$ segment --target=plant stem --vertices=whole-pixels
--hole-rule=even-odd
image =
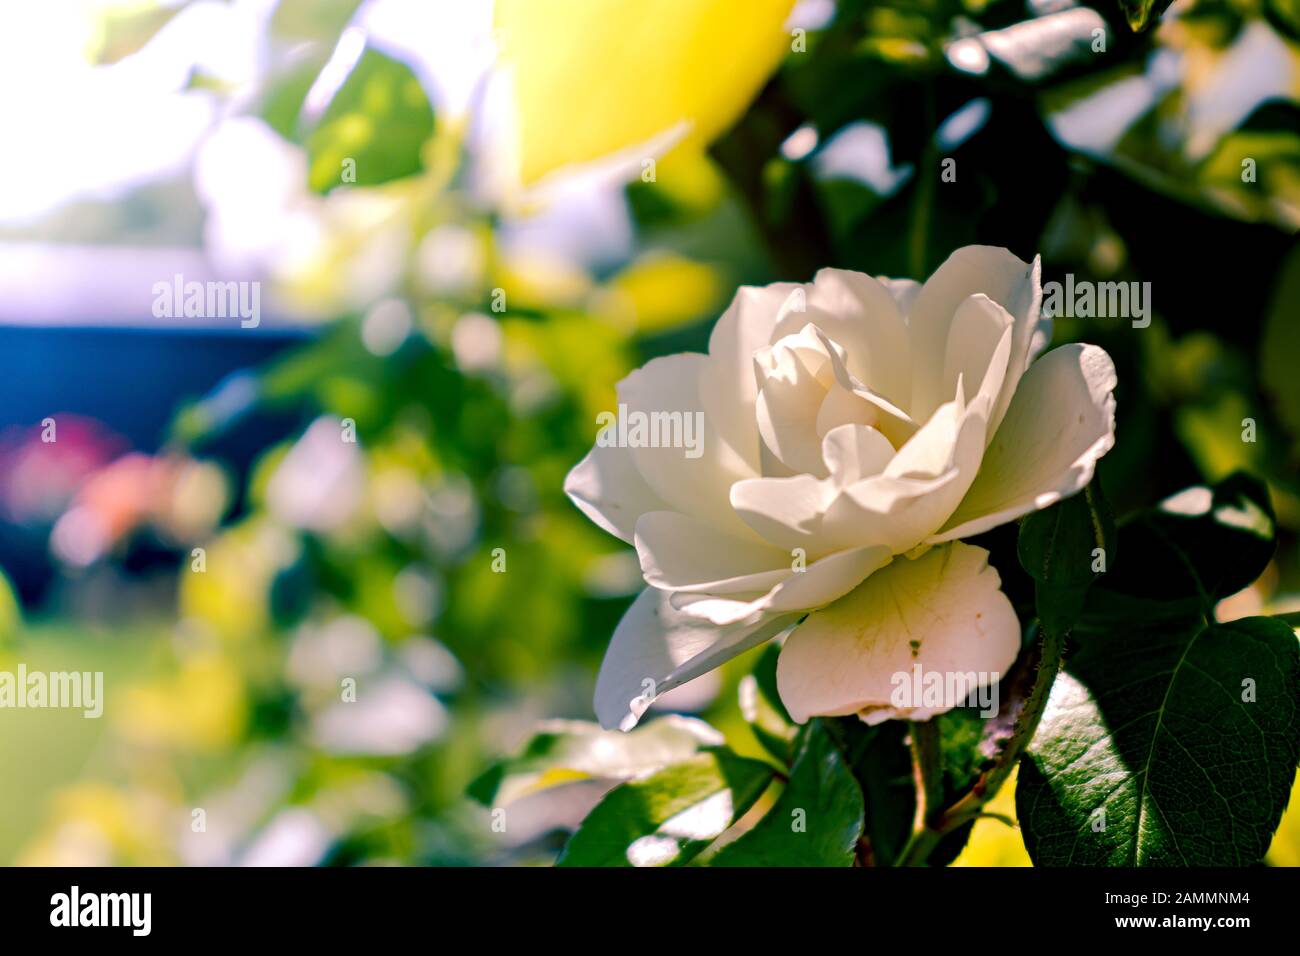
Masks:
[[[941,810],[943,798],[943,761],[939,728],[935,721],[910,722],[910,736],[914,775],[918,799],[915,819],[917,826],[927,824]]]
[[[938,149],[934,139],[936,128],[936,111],[934,81],[927,78],[923,99],[927,136],[918,165],[916,189],[908,238],[908,260],[911,277],[921,282],[928,273],[929,259],[929,238],[938,169]]]
[[[982,809],[997,793],[1015,769],[1019,758],[1033,737],[1049,697],[1051,688],[1060,671],[1068,629],[1040,628],[1041,638],[1037,648],[1038,665],[1033,686],[1015,719],[1013,732],[991,767],[980,775],[967,793],[946,809],[936,802],[933,766],[938,766],[938,793],[942,799],[942,774],[941,753],[936,760],[927,753],[931,738],[936,749],[939,741],[937,725],[913,723],[914,776],[917,781],[917,811],[912,834],[896,862],[901,866],[923,866],[944,837],[984,814]],[[924,736],[918,736],[917,728],[931,726]]]
[[[912,865],[906,862],[915,857],[923,860],[933,848],[929,845],[935,822],[943,806],[943,761],[939,729],[936,721],[909,721],[913,772],[916,796],[916,808],[912,833],[899,856],[900,865]]]
[[[1037,673],[1034,685],[1017,718],[1012,737],[992,767],[982,774],[968,793],[945,813],[945,821],[957,820],[957,826],[978,815],[982,809],[997,793],[1016,768],[1019,758],[1032,739],[1062,665],[1068,629],[1040,628],[1042,635]]]

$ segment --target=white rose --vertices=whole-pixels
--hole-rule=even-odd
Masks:
[[[794,719],[856,713],[871,723],[894,717],[926,719],[954,705],[899,707],[890,702],[896,675],[921,671],[999,676],[1013,664],[1021,643],[1019,622],[983,549],[958,542],[1081,491],[1114,439],[1114,366],[1102,348],[1068,344],[1037,358],[1050,339],[1050,322],[1040,315],[1040,269],[999,248],[974,246],[957,250],[925,284],[823,269],[812,283],[742,287],[711,333],[708,351],[656,358],[618,384],[619,403],[626,413],[703,412],[700,448],[650,447],[630,429],[626,448],[601,442],[570,472],[564,488],[578,507],[602,528],[635,545],[647,585],[617,627],[599,675],[594,705],[602,725],[629,729],[656,695],[692,679],[762,642],[790,630],[778,662],[778,691]]]

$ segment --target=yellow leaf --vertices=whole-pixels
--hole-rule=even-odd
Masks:
[[[595,161],[653,141],[657,145],[704,145],[732,124],[779,62],[792,40],[783,27],[794,0],[593,0],[498,0],[495,16],[504,63],[512,70],[521,181],[528,186],[561,167]]]

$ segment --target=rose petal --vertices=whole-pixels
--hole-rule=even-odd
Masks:
[[[895,279],[884,277],[877,277],[878,281],[888,290],[902,314],[906,318],[917,295],[923,287],[921,283],[912,279]]]
[[[824,438],[831,430],[846,425],[872,426],[876,420],[875,407],[862,396],[835,383],[827,392],[817,411],[812,432],[813,437]],[[819,454],[818,461],[823,467],[827,467],[823,456]]]
[[[629,449],[632,460],[645,483],[671,510],[694,516],[704,524],[730,533],[743,539],[754,535],[729,506],[729,488],[736,481],[756,475],[728,444],[721,441],[707,416],[703,416],[703,430],[698,436],[701,454],[693,458],[688,455],[690,449],[678,447],[634,447]],[[626,405],[629,414],[680,413],[685,417],[702,412],[698,384],[710,368],[708,356],[694,353],[682,353],[654,359],[622,381],[618,389],[619,402]]]
[[[786,550],[710,530],[702,534],[698,519],[673,511],[657,511],[642,515],[637,522],[634,539],[643,574],[648,585],[667,590],[706,591],[712,593],[734,593],[766,590],[780,581],[790,571],[791,557]]]
[[[849,486],[880,473],[894,457],[895,449],[875,427],[848,424],[834,428],[823,439],[823,456],[831,473],[829,478],[818,480],[809,475],[752,479],[732,485],[731,504],[746,523],[767,541],[787,550],[802,548],[808,560],[816,560],[834,551],[836,538],[827,536],[823,527],[824,517],[839,495]],[[852,543],[845,546],[857,546],[867,542],[847,531],[837,539]]]
[[[975,295],[963,301],[954,315],[946,346],[942,381],[946,394],[953,395],[960,378],[964,383],[964,399],[969,403],[985,386],[986,380],[991,376],[990,389],[1000,389],[1005,375],[1014,320],[1001,306],[982,295]],[[1001,361],[1000,369],[994,365],[995,358]],[[1003,346],[1004,338],[1009,341]]]
[[[812,716],[837,716],[867,711],[870,722],[891,717],[927,718],[958,704],[958,700],[936,708],[898,708],[892,702],[897,674],[910,678],[915,664],[925,672],[975,674],[979,686],[1004,673],[1014,661],[1020,648],[1020,626],[1010,602],[1002,592],[997,571],[987,564],[987,551],[960,543],[930,550],[914,560],[902,558],[873,574],[847,596],[809,616],[788,638],[778,660],[777,674],[779,694],[794,720],[802,723]]]
[[[809,315],[805,320],[815,322],[829,338],[845,347],[849,369],[856,378],[896,404],[908,401],[911,390],[911,350],[906,323],[890,290],[874,277],[853,271],[825,268],[818,272],[809,288],[807,300]],[[780,335],[795,326],[794,316],[778,324],[775,334]]]
[[[953,384],[956,398],[940,407],[887,464],[882,473],[848,485],[827,508],[818,533],[817,546],[823,553],[838,547],[884,544],[899,554],[913,549],[945,524],[977,478],[987,442],[989,409],[1002,384],[1012,340],[1012,330],[1007,319],[998,320],[999,308],[978,295],[966,301],[959,310],[962,324],[973,324],[986,338],[999,335],[991,351],[985,341],[978,348],[990,357],[976,355],[976,366],[985,365],[980,385],[967,406],[964,373],[957,370]],[[977,351],[972,343],[966,351]],[[972,338],[959,332],[958,338]]]
[[[962,497],[958,483],[964,480],[959,468],[955,467],[932,479],[898,478],[885,475],[876,476],[852,486],[835,500],[823,521],[820,547],[824,550],[867,545],[883,546],[896,555],[911,550],[924,540]]]
[[[943,405],[886,466],[882,473],[847,486],[829,506],[822,521],[818,544],[822,550],[865,545],[885,545],[896,554],[911,550],[942,526],[958,505],[976,477],[984,450],[989,399],[981,393],[969,408],[960,398]]]
[[[667,506],[646,483],[633,463],[629,448],[595,446],[567,475],[563,490],[581,511],[601,528],[631,544],[637,519],[646,512],[664,510]]]
[[[773,330],[784,308],[790,306],[792,293],[804,286],[794,283],[777,283],[765,287],[741,286],[728,308],[715,325],[709,340],[710,371],[698,382],[700,398],[707,416],[722,439],[757,473],[759,466],[759,435],[754,411],[757,389],[753,367],[753,355],[759,349],[771,343]]]
[[[808,474],[825,478],[826,468],[821,456],[821,440],[815,427],[818,412],[834,379],[831,365],[837,358],[832,344],[812,325],[807,325],[800,332],[785,336],[771,346],[759,350],[754,357],[754,372],[759,384],[755,412],[762,443],[781,466],[784,474]],[[765,463],[763,474],[772,473]]]
[[[888,547],[864,547],[837,552],[814,562],[801,571],[793,571],[780,583],[765,594],[749,600],[708,595],[675,604],[678,608],[688,615],[722,625],[751,622],[778,612],[805,611],[820,607],[838,599],[891,560],[892,554]]]
[[[668,593],[649,587],[642,592],[624,614],[609,645],[597,681],[593,707],[603,728],[630,730],[655,697],[713,669],[746,650],[773,637],[796,621],[798,616],[783,616],[749,625],[722,628],[685,616],[670,605]]]
[[[796,547],[815,558],[821,556],[815,545],[821,517],[835,492],[830,480],[819,480],[807,474],[792,477],[752,479],[736,483],[731,490],[731,504],[742,519],[765,540],[783,549],[787,554],[787,570],[789,563],[789,552]]]
[[[818,433],[823,436],[832,428],[846,423],[865,424],[877,428],[895,447],[900,447],[917,431],[918,425],[905,411],[874,389],[864,384],[852,375],[845,363],[836,356],[831,363],[836,388],[850,394],[865,405],[868,413],[865,418],[822,422],[822,410],[819,410]]]
[[[841,487],[882,472],[895,455],[896,450],[884,435],[874,427],[848,424],[829,430],[823,439],[823,457],[830,471],[832,480]]]
[[[954,252],[926,282],[911,304],[907,319],[915,366],[910,413],[917,420],[925,418],[950,395],[943,379],[944,361],[950,330],[959,306],[972,295],[983,294],[1006,310],[1014,320],[1013,342],[1003,387],[988,416],[995,427],[1001,419],[1021,374],[1050,337],[1050,323],[1041,317],[1040,265],[1037,257],[1032,264],[1023,262],[1004,248],[970,245]]]
[[[1093,345],[1071,344],[1052,350],[1032,365],[1021,381],[1007,413],[987,451],[977,478],[954,513],[931,541],[939,542],[974,535],[1049,505],[1082,489],[1091,480],[1097,460],[1114,444],[1115,368],[1105,351]]]

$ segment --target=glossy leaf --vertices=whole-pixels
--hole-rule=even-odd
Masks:
[[[1101,493],[1099,484],[1095,479],[1083,492],[1026,517],[1021,524],[1018,542],[1018,552],[1022,566],[1035,581],[1036,606],[1040,620],[1060,633],[1072,626],[1082,609],[1084,596],[1092,583],[1116,557],[1117,535],[1114,518]]]
[[[874,865],[887,866],[894,862],[910,835],[915,809],[911,757],[906,741],[907,724],[902,721],[891,721],[869,727],[855,717],[821,720],[845,757],[863,792],[865,853]]]
[[[862,793],[848,765],[821,721],[813,721],[800,741],[799,752],[780,798],[754,828],[723,848],[711,862],[712,866],[848,866],[852,864],[856,845],[863,828],[864,801]]]
[[[1035,581],[1060,588],[1088,585],[1099,573],[1093,569],[1096,549],[1102,549],[1112,561],[1117,537],[1114,518],[1095,481],[1082,492],[1026,517],[1021,524],[1018,547],[1021,564]]]
[[[1265,485],[1243,473],[1236,473],[1213,487],[1196,486],[1176,494],[1156,508],[1139,514],[1120,525],[1120,555],[1089,592],[1081,629],[1104,632],[1137,619],[1175,619],[1208,615],[1217,602],[1253,582],[1261,574],[1274,553],[1274,514]]]
[[[775,776],[769,764],[740,757],[719,747],[672,765],[648,777],[619,785],[607,794],[583,822],[558,859],[557,866],[656,866],[679,865],[688,862],[736,821],[756,801]]]
[[[1030,855],[1038,865],[1249,866],[1261,860],[1284,809],[1300,755],[1300,648],[1289,625],[1267,618],[1249,618],[1226,624],[1172,623],[1115,631],[1084,643],[1056,684],[1033,744],[1021,764],[1016,809]]]

